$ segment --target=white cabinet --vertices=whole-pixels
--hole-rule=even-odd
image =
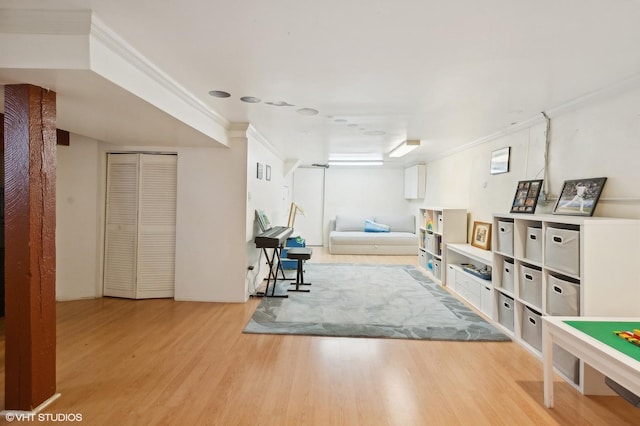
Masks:
[[[421,199],[425,197],[426,179],[426,166],[422,164],[406,167],[404,177],[404,195],[405,199]]]
[[[493,276],[494,300],[499,308],[493,311],[494,322],[504,325],[500,319],[501,311],[499,303],[503,300],[514,300],[514,322],[512,331],[508,326],[502,329],[541,359],[539,337],[541,330],[539,318],[545,315],[616,316],[637,316],[639,289],[637,264],[640,260],[640,221],[625,219],[551,215],[506,214],[494,214],[493,227],[498,231],[493,233]],[[602,375],[566,352],[554,348],[554,363],[558,372],[581,392],[587,394],[602,393]]]
[[[446,284],[449,289],[459,295],[488,317],[492,319],[495,304],[491,279],[492,261],[493,263],[492,255],[490,251],[477,248],[468,244],[458,243],[451,243],[446,246],[447,263],[447,279]],[[476,270],[483,270],[488,272],[490,278],[483,278],[468,272],[470,266]]]
[[[441,284],[445,284],[446,280],[447,263],[446,256],[444,249],[448,243],[466,243],[467,233],[467,211],[464,209],[457,209],[424,207],[426,208],[420,208],[419,222],[419,264],[436,283]]]

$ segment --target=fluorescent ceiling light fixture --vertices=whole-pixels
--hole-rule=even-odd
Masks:
[[[366,161],[382,161],[383,157],[381,153],[365,152],[356,153],[358,152],[353,152],[351,153],[330,153],[328,160],[331,161],[343,162],[344,161],[353,161],[357,162]]]
[[[420,146],[420,140],[406,140],[396,147],[390,151],[389,156],[392,157],[401,157],[405,155],[419,146]]]
[[[384,163],[380,160],[349,160],[351,161],[343,160],[331,160],[327,163],[331,166],[382,166]]]

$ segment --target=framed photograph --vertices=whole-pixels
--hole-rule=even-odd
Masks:
[[[257,163],[257,173],[256,177],[261,180],[263,177],[263,166],[261,163]]]
[[[593,214],[607,178],[605,177],[593,178],[571,180],[565,181],[562,190],[555,207],[553,213],[561,215],[593,216]]]
[[[265,177],[267,181],[270,181],[271,179],[271,169],[270,165],[266,165],[266,170]]]
[[[495,150],[492,152],[491,157],[490,174],[498,174],[505,173],[509,172],[510,147],[506,147],[501,149]]]
[[[491,223],[480,222],[474,221],[473,228],[472,236],[471,245],[485,250],[489,250],[491,241]]]
[[[525,213],[534,214],[536,208],[539,195],[541,191],[543,180],[530,180],[526,181],[519,181],[517,187],[510,213]]]

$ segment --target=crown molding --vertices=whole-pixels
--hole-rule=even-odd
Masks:
[[[265,137],[251,124],[249,124],[246,134],[248,138],[250,137],[260,143],[271,152],[280,160],[284,161],[284,157],[282,153]]]
[[[119,57],[153,81],[182,100],[219,125],[226,129],[230,128],[230,122],[219,114],[211,109],[176,81],[157,67],[112,30],[94,14],[92,15],[90,35]]]

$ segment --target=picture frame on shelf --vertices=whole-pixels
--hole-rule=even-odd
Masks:
[[[537,206],[538,198],[542,189],[543,180],[528,180],[526,181],[519,181],[517,187],[510,212],[513,213],[523,213],[534,214]]]
[[[560,195],[556,203],[553,214],[563,215],[586,216],[593,216],[597,204],[607,179],[606,177],[599,177],[597,178],[592,178],[569,180],[565,181]]]
[[[482,222],[474,221],[473,225],[473,229],[471,241],[471,245],[478,248],[485,250],[490,250],[491,238],[491,223]]]
[[[257,165],[257,173],[256,175],[257,179],[261,180],[263,177],[263,164],[262,164],[258,162]]]
[[[490,174],[494,175],[496,174],[507,173],[509,172],[510,154],[510,147],[506,147],[496,150],[492,151],[491,156],[490,170]]]

